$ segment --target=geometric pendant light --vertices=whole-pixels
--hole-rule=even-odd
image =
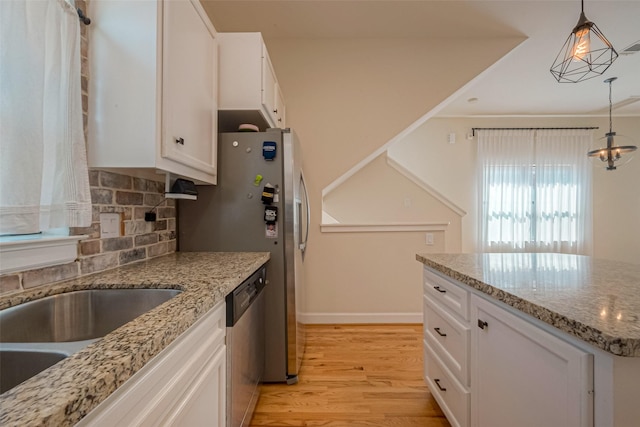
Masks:
[[[633,156],[633,152],[637,150],[637,146],[633,145],[628,137],[621,135],[616,136],[616,132],[612,132],[612,110],[611,87],[612,82],[616,80],[616,77],[612,77],[605,80],[604,82],[609,84],[609,132],[597,142],[599,148],[591,150],[587,153],[588,157],[597,162],[598,160],[606,165],[606,170],[615,170],[620,166],[630,161]],[[614,139],[618,140],[618,146]]]
[[[559,83],[574,83],[589,79],[603,74],[619,55],[595,24],[587,19],[584,13],[584,0],[582,0],[582,6],[580,18],[556,58],[550,71]]]

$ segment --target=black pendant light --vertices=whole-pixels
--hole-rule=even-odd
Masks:
[[[603,74],[619,55],[595,24],[587,19],[584,13],[584,0],[581,0],[582,9],[578,22],[567,39],[551,67],[550,71],[559,83],[574,83],[589,79]]]
[[[606,146],[589,151],[586,155],[595,160],[599,160],[606,165],[606,170],[615,170],[620,166],[631,160],[633,152],[637,150],[637,146],[633,145],[615,145],[616,132],[612,132],[612,107],[611,88],[612,82],[618,78],[616,77],[612,77],[605,80],[604,82],[609,84],[609,132],[600,140],[606,140]],[[628,139],[627,137],[620,135],[616,139]]]

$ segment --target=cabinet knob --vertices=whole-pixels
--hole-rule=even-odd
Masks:
[[[279,112],[277,111],[279,110],[275,109],[272,111],[277,114]]]
[[[436,333],[442,337],[446,337],[447,335],[448,334],[444,333],[441,332],[439,327],[434,327],[436,328],[432,328],[436,331]]]
[[[280,118],[278,118],[278,122],[282,122],[282,119]]]
[[[439,286],[433,286],[434,289],[441,293],[446,293],[446,290],[441,289]]]
[[[438,379],[434,379],[434,381],[439,389],[442,391],[445,391],[448,390],[440,385],[440,380]]]
[[[175,138],[175,140],[176,144],[184,145],[184,139],[180,137]]]
[[[488,326],[488,324],[487,322],[480,319],[478,319],[477,324],[480,329],[486,329],[484,328]]]

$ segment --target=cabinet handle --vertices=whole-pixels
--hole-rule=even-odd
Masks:
[[[444,333],[441,332],[439,327],[435,327],[434,329],[438,335],[440,335],[442,337],[446,337],[447,335],[448,334]]]
[[[180,137],[176,138],[175,139],[175,143],[182,145],[184,145],[184,139]]]
[[[438,379],[434,379],[434,381],[439,389],[442,391],[445,391],[448,390],[440,385],[440,380]]]
[[[434,289],[441,293],[446,293],[446,290],[441,289],[439,286],[433,286]]]
[[[280,118],[278,118],[278,122],[281,122],[283,120]]]
[[[277,111],[279,110],[275,109],[272,111],[277,114],[279,112]]]
[[[477,324],[480,329],[486,329],[484,328],[488,326],[488,324],[487,322],[480,319],[478,319]]]

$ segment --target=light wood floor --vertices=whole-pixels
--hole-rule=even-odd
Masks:
[[[350,426],[438,427],[450,426],[422,379],[422,325],[310,325],[307,330],[307,345],[297,385],[267,384],[263,385],[251,426],[322,426],[327,427]]]

